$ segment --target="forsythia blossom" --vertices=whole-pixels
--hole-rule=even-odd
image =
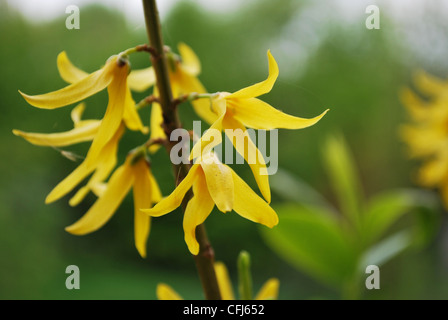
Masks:
[[[407,109],[412,120],[412,123],[402,126],[401,131],[401,135],[404,141],[408,144],[411,157],[423,159],[423,164],[419,170],[417,178],[419,183],[426,187],[434,187],[439,188],[446,207],[448,207],[448,129],[447,125],[448,121],[448,82],[429,75],[423,72],[419,72],[415,78],[416,87],[429,99],[423,99],[409,89],[404,89],[401,94],[401,100]]]
[[[210,153],[203,156],[200,162],[199,161],[194,164],[187,175],[170,195],[163,199],[151,209],[141,210],[154,217],[158,217],[171,212],[178,207],[179,207],[186,193],[193,187],[193,196],[189,201],[186,208],[183,221],[185,240],[189,249],[192,254],[197,255],[199,251],[199,245],[196,239],[195,231],[197,226],[203,223],[216,205],[219,210],[224,213],[233,210],[241,216],[249,220],[271,227],[275,226],[278,222],[278,217],[274,210],[247,185],[231,168],[224,164],[222,164],[214,154]]]
[[[243,144],[236,143],[239,139],[234,139],[230,135],[229,137],[238,153],[242,155],[249,164],[262,194],[267,201],[270,203],[271,197],[266,166],[263,156],[251,140],[247,132],[246,127],[257,129],[269,130],[278,128],[295,129],[302,129],[313,125],[319,121],[325,114],[328,110],[315,118],[307,119],[292,116],[284,113],[274,108],[268,104],[256,98],[259,96],[270,92],[278,76],[279,72],[278,66],[274,58],[268,50],[269,70],[269,74],[266,80],[245,88],[233,93],[222,92],[213,98],[211,110],[214,114],[214,121],[210,128],[194,146],[190,158],[200,157],[206,147],[208,150],[222,142],[221,135],[216,135],[216,132],[224,131],[227,135],[226,129],[232,129],[232,132],[242,134],[247,142]]]

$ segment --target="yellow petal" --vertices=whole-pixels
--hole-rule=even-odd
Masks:
[[[151,217],[139,210],[142,208],[149,208],[153,205],[152,188],[152,181],[149,166],[143,158],[133,165],[134,177],[133,193],[134,203],[134,233],[135,245],[141,257],[146,258],[146,245],[150,229],[150,221]]]
[[[267,54],[268,55],[269,67],[269,74],[267,79],[263,81],[248,87],[242,89],[230,95],[229,98],[236,99],[236,98],[240,99],[251,98],[259,96],[264,94],[270,92],[279,74],[278,65],[269,50]]]
[[[94,168],[88,168],[85,162],[82,162],[78,167],[63,180],[53,189],[45,199],[45,203],[51,203],[59,199],[64,196],[68,193],[81,182],[90,174],[93,172]]]
[[[201,70],[201,66],[199,58],[197,56],[194,52],[189,46],[184,43],[179,43],[178,48],[180,55],[182,59],[182,68],[186,71],[193,76],[196,76],[200,74]]]
[[[71,84],[72,83],[78,82],[87,77],[89,74],[73,65],[70,60],[69,60],[65,51],[63,51],[58,55],[57,60],[57,65],[61,78],[65,81]]]
[[[13,133],[18,136],[22,137],[32,144],[42,146],[47,146],[58,147],[67,146],[79,143],[93,140],[100,126],[101,121],[94,121],[88,125],[73,129],[65,132],[45,134],[39,133],[33,133],[25,132],[18,130],[13,130]]]
[[[222,122],[226,114],[226,100],[222,98],[216,98],[213,105],[218,118],[196,143],[194,145],[190,154],[190,160],[200,157],[204,154],[209,153],[215,146],[219,145],[222,141],[221,130],[222,132]]]
[[[403,88],[400,92],[400,99],[402,103],[407,109],[411,117],[416,121],[422,121],[428,118],[428,107],[426,103],[420,98],[413,91],[408,88]]]
[[[151,109],[150,127],[151,129],[150,139],[156,140],[159,139],[165,139],[166,135],[164,130],[162,126],[164,121],[163,118],[162,110],[160,104],[156,103],[153,103]],[[155,153],[160,147],[160,145],[158,144],[153,144],[149,149],[150,153]]]
[[[187,73],[181,69],[173,79],[175,83],[175,90],[176,98],[183,94],[198,93],[207,93],[207,91],[200,81],[195,77]],[[212,111],[212,103],[210,99],[205,98],[201,98],[193,101],[191,103],[196,113],[205,121],[209,124],[213,123],[217,120],[218,116]]]
[[[135,102],[132,97],[131,92],[129,88],[126,88],[125,103],[124,111],[123,115],[123,119],[126,124],[127,127],[131,130],[137,131],[141,131],[143,134],[147,134],[149,131],[149,129],[143,125],[140,117],[135,106]]]
[[[226,266],[221,262],[215,262],[214,267],[221,295],[222,300],[235,300],[231,281],[230,280]]]
[[[79,205],[77,204],[81,203],[83,199],[87,196],[91,189],[89,183],[88,185],[81,187],[69,201],[69,205],[73,207]]]
[[[157,287],[156,292],[158,300],[183,300],[182,297],[169,286],[165,284],[161,283],[157,285]]]
[[[117,162],[117,157],[118,145],[121,138],[125,130],[123,123],[113,137],[106,145],[102,150],[97,165],[96,169],[86,186],[78,190],[78,192],[70,199],[69,203],[71,206],[75,206],[79,204],[86,196],[91,189],[98,196],[103,195],[103,181],[106,180],[115,167]]]
[[[448,81],[444,80],[431,75],[422,70],[420,70],[415,74],[414,79],[417,87],[424,93],[431,96],[437,96],[445,94],[448,94]]]
[[[246,161],[249,165],[252,171],[258,186],[263,196],[269,204],[271,201],[271,195],[269,183],[269,178],[264,157],[252,141],[245,127],[237,120],[231,117],[226,116],[223,121],[223,127],[226,129],[225,132],[227,136],[232,143],[239,154],[243,156]],[[228,131],[227,129],[230,129],[234,131]]]
[[[194,181],[193,188],[194,196],[189,201],[186,208],[183,221],[183,225],[185,241],[190,251],[193,255],[197,255],[199,252],[199,244],[196,239],[196,227],[204,222],[213,209],[214,203],[208,191],[206,182],[202,174]]]
[[[185,195],[193,184],[197,177],[197,172],[199,168],[202,172],[198,165],[193,165],[190,170],[186,177],[184,178],[170,195],[164,198],[152,208],[148,209],[142,207],[142,211],[149,215],[154,217],[158,217],[166,214],[171,212],[180,206]]]
[[[201,162],[201,166],[205,175],[208,191],[214,202],[220,211],[227,212],[232,210],[234,197],[234,189],[232,173],[229,167],[223,164],[215,157],[211,155],[204,156]]]
[[[70,85],[62,89],[45,94],[32,96],[19,92],[29,104],[36,107],[46,109],[53,109],[72,104],[85,99],[104,89],[112,82],[114,75],[116,69],[124,69],[118,67],[116,62],[117,58],[115,55],[113,58],[109,59],[105,66],[105,67],[90,74],[81,80]]]
[[[76,107],[75,106],[71,112],[71,118],[75,126],[75,128],[77,124],[82,121],[81,118],[86,106],[85,103],[80,103]]]
[[[115,171],[110,180],[106,191],[93,205],[84,216],[75,223],[65,229],[68,232],[77,235],[84,235],[97,230],[103,226],[113,215],[122,201],[129,191],[132,185],[134,177],[131,167],[127,162]]]
[[[448,159],[447,152],[444,152],[444,154],[440,154],[437,158],[429,160],[423,165],[421,167],[418,173],[418,180],[421,185],[428,187],[433,187],[437,185],[444,180],[448,173],[447,162],[448,164]]]
[[[233,175],[235,191],[234,200],[234,211],[244,218],[264,225],[271,228],[278,223],[278,217],[274,210],[261,198],[232,170],[232,175]]]
[[[271,278],[264,284],[260,290],[255,298],[255,300],[275,300],[278,298],[279,284],[280,286],[279,280],[275,278]]]
[[[148,67],[148,68],[137,70],[132,70],[129,75],[128,78],[128,82],[129,88],[133,91],[142,92],[148,89],[155,84],[156,80],[154,71],[153,67]]]
[[[280,128],[289,129],[302,129],[313,125],[316,123],[327,113],[328,109],[318,116],[310,119],[302,118],[286,114],[274,108],[268,104],[256,98],[249,99],[227,99],[227,107],[232,112],[233,116],[246,126],[250,128],[268,130]]]
[[[115,69],[113,80],[108,87],[109,102],[102,122],[97,134],[94,139],[86,157],[86,165],[93,167],[101,150],[114,135],[117,131],[121,123],[125,106],[126,90],[127,90],[126,79],[129,67],[125,65]]]

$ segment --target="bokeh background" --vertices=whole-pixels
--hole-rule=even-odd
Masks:
[[[319,124],[304,130],[279,132],[279,166],[311,185],[331,201],[332,197],[321,153],[325,139],[336,132],[343,134],[352,151],[367,197],[389,189],[415,187],[415,173],[418,162],[409,160],[404,143],[399,139],[398,128],[408,119],[397,95],[401,87],[411,85],[413,73],[420,68],[441,77],[448,75],[448,21],[448,7],[445,1],[315,1],[287,0],[217,1],[184,1],[163,1],[162,20],[165,42],[174,48],[181,41],[191,46],[201,59],[202,71],[200,78],[210,92],[236,90],[265,78],[267,73],[266,51],[270,48],[279,65],[280,76],[273,90],[262,99],[285,112],[304,117],[315,116],[328,108],[332,109]],[[147,41],[140,1],[104,1],[100,4],[87,1],[43,1],[0,1],[0,106],[0,159],[0,299],[156,299],[155,289],[158,282],[170,283],[184,298],[201,299],[202,294],[194,263],[183,241],[181,212],[177,212],[154,220],[148,246],[148,259],[141,259],[134,247],[132,197],[128,197],[107,225],[91,235],[78,237],[66,233],[63,229],[83,215],[93,202],[95,197],[88,197],[79,207],[71,208],[66,198],[50,205],[44,205],[45,195],[77,165],[52,149],[33,146],[11,133],[12,129],[36,132],[64,131],[70,128],[70,107],[52,111],[31,108],[20,96],[17,90],[32,94],[48,92],[65,85],[56,70],[56,55],[64,49],[75,64],[87,71],[96,70],[111,55]],[[251,252],[255,291],[268,277],[280,278],[280,299],[339,298],[339,292],[289,265],[265,244],[257,226],[231,213],[225,216],[216,210],[205,223],[218,260],[226,263],[236,289],[236,259],[241,249]],[[448,231],[445,212],[440,208],[441,223],[438,232],[428,246],[400,254],[381,269],[381,290],[362,293],[365,299],[444,299],[448,297]],[[167,156],[162,150],[153,157],[153,166],[164,195],[173,189],[173,179]],[[108,96],[103,92],[88,99],[85,118],[100,118]],[[73,3],[81,8],[81,30],[67,30],[65,26],[65,7]],[[69,291],[65,287],[65,268],[72,263],[80,267],[82,289]],[[374,3],[381,9],[381,30],[367,30],[365,7]],[[131,149],[145,140],[139,134],[127,133],[120,149],[120,159]],[[189,105],[183,105],[180,115],[188,128],[195,117]],[[132,55],[133,68],[148,67],[147,55]],[[273,208],[285,202],[284,197],[274,189]],[[256,187],[249,169],[239,170],[248,183]],[[89,146],[82,145],[69,150],[81,153]],[[142,119],[149,119],[149,110],[142,110]],[[136,94],[135,101],[145,96]]]

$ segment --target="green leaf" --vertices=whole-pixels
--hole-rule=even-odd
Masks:
[[[426,236],[422,234],[422,237],[427,239],[432,232],[430,229],[434,229],[436,222],[432,219],[437,201],[433,194],[427,191],[421,190],[403,189],[405,190],[396,190],[385,193],[375,197],[370,202],[363,220],[363,232],[367,244],[372,243],[382,236],[397,220],[406,214],[412,212],[419,213],[420,221],[416,221],[423,229],[423,223],[428,226],[421,231],[426,233]],[[425,209],[425,213],[420,211]]]
[[[355,227],[360,227],[360,215],[362,211],[361,185],[355,169],[355,164],[342,136],[330,136],[327,140],[324,151],[324,158],[328,173],[331,179],[331,183],[338,200],[341,211]]]
[[[362,259],[361,258],[359,267],[361,272],[364,272],[365,268],[370,265],[374,265],[381,266],[404,250],[410,246],[413,240],[412,233],[408,230],[404,231],[401,231],[389,237],[375,245],[365,252]]]
[[[271,190],[286,200],[307,206],[318,207],[331,211],[336,212],[336,211],[328,201],[317,191],[303,180],[284,169],[278,169],[277,174],[270,176],[270,184]]]
[[[356,270],[357,262],[357,256],[354,249],[346,235],[341,228],[336,218],[330,213],[324,212],[320,209],[311,210],[308,208],[295,205],[284,205],[275,209],[279,216],[280,222],[274,229],[261,229],[263,236],[267,243],[272,249],[289,263],[319,280],[327,284],[335,285],[341,287],[350,279]]]

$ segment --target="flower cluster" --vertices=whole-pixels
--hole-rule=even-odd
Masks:
[[[402,90],[401,99],[411,118],[412,123],[403,125],[401,129],[401,136],[408,146],[411,157],[423,159],[423,163],[417,174],[417,180],[422,186],[440,189],[441,195],[446,207],[448,207],[448,99],[448,82],[430,75],[422,71],[415,75],[415,84],[422,94],[424,98],[407,88]]]
[[[80,220],[65,229],[72,234],[83,235],[99,229],[109,220],[131,189],[133,193],[135,222],[135,245],[141,256],[146,257],[146,244],[150,229],[150,218],[170,213],[180,205],[187,192],[192,189],[193,194],[186,206],[183,225],[186,242],[191,253],[197,255],[199,247],[195,234],[196,227],[204,222],[215,206],[222,212],[234,211],[244,218],[273,228],[278,222],[277,214],[269,205],[271,197],[265,161],[257,148],[248,136],[244,145],[235,144],[235,149],[246,158],[256,155],[257,161],[250,165],[264,200],[259,196],[229,167],[218,160],[213,152],[213,147],[221,143],[221,138],[210,141],[206,133],[197,141],[191,153],[191,160],[195,160],[189,172],[169,196],[163,198],[152,172],[149,157],[151,153],[156,152],[162,142],[167,140],[162,109],[158,101],[159,94],[153,67],[130,71],[129,54],[139,51],[139,46],[110,57],[102,68],[90,74],[74,66],[63,51],[57,56],[57,64],[60,75],[69,85],[59,90],[40,95],[28,95],[20,92],[27,102],[37,108],[54,109],[79,103],[71,112],[74,128],[65,132],[42,134],[13,130],[15,134],[36,145],[58,148],[84,142],[91,142],[85,157],[78,167],[57,185],[46,198],[46,203],[51,203],[70,193],[86,179],[87,183],[76,191],[68,203],[73,206],[79,204],[90,191],[98,197],[96,201]],[[221,131],[228,128],[239,129],[247,136],[246,128],[270,130],[276,128],[299,129],[313,125],[321,119],[325,113],[311,119],[298,118],[279,111],[256,97],[271,91],[278,76],[278,65],[269,51],[269,75],[266,80],[233,93],[219,92],[210,95],[197,78],[201,70],[199,59],[187,45],[181,43],[178,47],[180,56],[168,50],[169,78],[174,100],[189,97],[196,113],[214,129]],[[81,101],[105,89],[108,94],[108,103],[102,120],[83,120],[82,115],[86,105]],[[148,136],[148,142],[129,151],[124,163],[117,167],[117,154],[121,139],[128,129]],[[146,104],[152,104],[150,125],[146,127],[138,112]],[[154,87],[152,95],[138,103],[133,100],[132,91],[142,92]]]

